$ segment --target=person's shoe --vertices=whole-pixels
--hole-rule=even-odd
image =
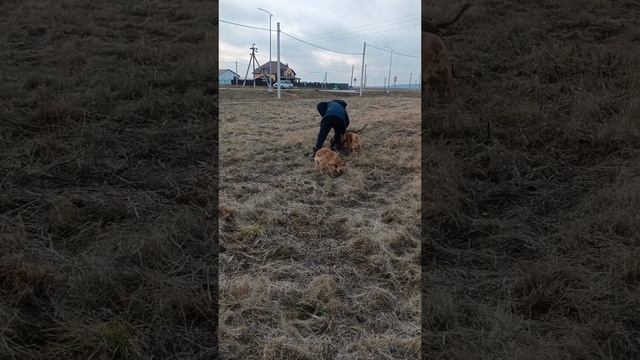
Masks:
[[[341,156],[345,156],[349,155],[349,151],[344,147],[340,147],[336,146],[336,149],[333,151],[335,151],[341,155]]]
[[[314,161],[314,158],[316,153],[319,149],[315,147],[313,147],[313,149],[311,153],[310,153],[308,157],[310,161]]]

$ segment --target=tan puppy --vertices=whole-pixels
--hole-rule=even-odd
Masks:
[[[458,13],[452,20],[442,23],[436,25],[423,18],[422,21],[422,42],[423,52],[422,71],[424,82],[423,91],[428,91],[427,100],[427,104],[431,106],[433,103],[433,97],[434,85],[439,81],[443,82],[446,87],[446,92],[450,99],[453,95],[453,81],[454,71],[453,66],[450,62],[448,52],[440,33],[439,29],[447,27],[457,21],[461,16],[471,5],[467,3],[461,9]]]
[[[427,91],[427,105],[433,105],[433,99],[434,85],[439,81],[443,81],[446,86],[447,93],[450,99],[453,95],[453,75],[452,66],[449,60],[448,51],[441,37],[435,34],[423,31],[422,34],[423,59],[422,64],[422,72],[424,77],[425,87],[422,89]]]
[[[348,132],[343,135],[344,137],[344,146],[351,152],[355,152],[356,150],[360,150],[362,146],[362,141],[361,136],[354,132]],[[330,142],[332,147],[335,145],[335,137],[333,137]]]
[[[334,176],[342,174],[344,170],[346,163],[337,153],[333,151],[328,148],[323,148],[317,151],[314,157],[315,163],[315,168],[320,171],[326,170],[329,173]]]
[[[361,129],[348,131],[343,135],[344,137],[343,142],[345,147],[351,151],[349,152],[353,152],[362,148],[362,139],[359,134],[363,132],[369,124],[365,124]],[[335,136],[330,139],[331,149],[335,144]]]
[[[360,150],[362,147],[362,141],[361,137],[357,133],[351,132],[347,132],[344,136],[344,141],[345,147],[349,149],[350,152],[354,152]]]

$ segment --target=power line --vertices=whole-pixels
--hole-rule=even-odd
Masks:
[[[309,40],[313,40],[315,41],[326,36],[342,32],[346,30],[348,32],[352,32],[353,31],[348,29],[353,29],[372,26],[373,25],[378,25],[378,24],[396,20],[406,18],[411,16],[422,15],[419,13],[414,13],[414,14],[402,16],[396,18],[392,18],[387,20],[382,20],[370,23],[345,28],[341,30],[333,31],[326,33],[310,37]],[[389,25],[394,25],[392,24],[386,24]],[[409,21],[413,21],[411,20],[406,20]]]
[[[406,26],[402,26],[394,29],[382,30],[374,32],[369,33],[366,35],[370,35],[380,33],[388,33],[390,32],[399,30],[403,28],[412,27],[416,25],[408,25]],[[345,39],[357,37],[363,35],[357,34],[355,35],[350,35],[338,38],[332,39],[330,40],[334,41],[340,39]],[[402,54],[400,55],[418,58],[420,58],[412,55]],[[388,50],[383,50],[386,51]]]
[[[257,29],[259,30],[270,31],[270,30],[266,28],[262,28],[246,25],[219,19],[219,23],[220,22],[231,24],[248,28]]]
[[[367,45],[385,52],[391,53],[391,51],[387,49],[382,48],[369,43],[367,43]],[[420,56],[417,56],[405,54],[393,51],[393,53],[398,55],[410,57],[415,58],[420,58]]]
[[[360,55],[363,53],[349,53],[332,50],[321,47],[295,37],[283,31],[281,33],[303,43],[323,49],[329,51],[333,52],[346,54],[351,55]],[[256,27],[224,20],[219,19],[220,22],[226,23],[243,27],[261,30],[266,31],[277,32],[277,30],[271,30],[264,28]],[[396,28],[386,29],[374,32],[375,33],[368,33],[368,35],[382,32],[386,32],[393,31],[403,28],[414,26],[414,24],[409,25]],[[340,37],[331,39],[331,37],[325,40],[335,40],[348,38],[357,36],[361,36],[363,34],[355,34],[344,37]],[[420,58],[416,56],[411,55],[396,53],[400,55],[418,58]],[[397,23],[411,22],[416,20],[408,20]],[[389,51],[381,48],[377,48],[383,51]],[[412,15],[408,15],[403,17],[414,16]],[[389,25],[394,25],[392,24],[386,24]]]
[[[388,28],[373,32],[359,33],[352,34],[348,35],[343,35],[335,36],[320,40],[313,40],[316,41],[324,42],[329,41],[333,41],[347,39],[357,37],[365,37],[370,35],[384,32],[386,33],[390,32],[409,27],[419,26],[419,22],[415,24],[411,24],[394,28]],[[420,21],[418,20],[410,20],[413,21]],[[295,47],[301,46],[300,44]]]
[[[348,29],[353,29],[372,26],[377,25],[381,23],[388,22],[396,20],[413,16],[420,15],[420,14],[415,13],[413,14],[407,15],[389,19],[385,20],[382,20],[370,23],[359,25],[352,27],[345,28],[345,29],[312,36],[310,39],[315,40],[326,37],[331,37],[331,34],[334,34],[346,31],[347,32],[355,32]],[[219,19],[219,22],[240,26],[248,28],[266,31],[277,32],[277,30],[270,30],[266,28],[257,27],[238,23],[225,20]],[[398,24],[406,22],[415,21],[413,20],[406,20],[398,22],[385,25],[391,25]],[[357,31],[362,31],[361,29]]]
[[[420,59],[421,58],[420,56],[416,56],[407,54],[399,53],[400,52],[395,52],[393,53],[401,56],[402,56],[414,58]]]
[[[309,45],[312,46],[328,51],[336,53],[339,53],[349,55],[362,55],[362,53],[350,53],[333,50],[310,43],[295,37],[281,30],[280,32],[285,35],[299,41]]]
[[[376,46],[370,43],[367,44],[367,45],[377,49],[382,50],[380,51],[390,52],[389,50]]]
[[[327,71],[334,73],[347,73],[351,71],[351,66],[343,68],[328,67],[322,66],[316,66],[315,69],[323,69],[323,71],[319,71],[307,70],[310,68],[300,67],[296,67],[296,73],[308,72],[309,73],[323,73]]]
[[[240,61],[219,61],[219,63],[224,64],[235,64],[235,63],[243,65],[248,65],[248,63],[244,63]]]
[[[343,54],[350,55],[362,55],[362,53],[351,53],[333,50],[317,45],[311,43],[298,38],[291,35],[281,30],[280,32],[285,35],[293,39],[311,46],[322,49],[326,51]],[[226,23],[238,26],[260,30],[266,31],[270,31],[269,29],[256,27],[237,23],[219,19],[220,22]],[[421,58],[417,56],[396,52],[397,55],[415,58]],[[389,52],[391,51],[376,46],[371,44],[366,44],[368,45],[385,52]],[[361,35],[359,34],[351,36],[344,37],[342,39]],[[375,33],[382,32],[387,32],[391,30],[382,30],[384,31],[373,32]],[[399,27],[396,29],[403,28]]]
[[[404,18],[420,15],[421,14],[416,13],[399,17],[398,17],[385,20],[381,20],[370,23],[358,25],[350,27],[347,27],[341,30],[334,31],[322,34],[317,35],[312,37],[312,39],[315,38],[327,36],[333,34],[342,32],[346,30],[348,32],[355,31],[352,29],[367,27],[374,25],[377,25],[381,23],[389,22],[397,20]]]
[[[414,26],[419,24],[420,19],[412,19],[408,20],[386,24],[376,24],[376,27],[372,29],[350,30],[339,33],[334,34],[311,39],[314,41],[327,40],[338,39],[347,36],[365,36],[369,35],[371,30],[376,30],[376,32],[380,32],[382,30],[389,30],[396,29],[392,26],[411,22],[415,23]],[[408,26],[400,26],[399,28],[403,28]]]
[[[389,33],[395,31],[401,30],[401,29],[410,27],[414,27],[417,25],[415,25],[411,24],[413,25],[408,25],[399,27],[392,29],[386,30],[382,30],[368,33],[367,35],[371,35],[381,33]],[[341,40],[347,39],[349,38],[353,38],[362,35],[354,35],[350,36],[342,37]],[[369,42],[366,43],[369,44]]]

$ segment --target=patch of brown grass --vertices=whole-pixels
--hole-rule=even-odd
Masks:
[[[57,1],[3,1],[0,6],[3,19],[0,23],[0,114],[0,261],[0,357],[27,359],[112,358],[121,359],[212,356],[215,350],[217,249],[211,240],[217,230],[215,214],[211,210],[217,195],[214,154],[217,129],[211,120],[216,98],[204,91],[214,85],[215,64],[214,40],[216,10],[204,2],[172,4],[152,0],[136,5],[125,3],[101,4],[76,0]]]
[[[418,353],[419,319],[419,213],[420,159],[418,134],[419,106],[418,94],[388,97],[378,94],[346,98],[353,128],[360,128],[366,121],[370,124],[362,135],[366,146],[361,153],[347,156],[347,172],[340,177],[332,178],[318,173],[305,155],[314,145],[320,118],[314,105],[320,100],[317,92],[298,92],[299,100],[285,96],[286,108],[277,102],[231,105],[236,101],[245,101],[246,90],[221,90],[220,130],[223,135],[220,145],[221,173],[221,203],[235,210],[234,217],[220,222],[221,240],[227,249],[220,257],[220,343],[223,356],[232,358],[237,354],[248,354],[248,358],[281,359],[378,358],[415,359]],[[262,234],[248,238],[239,235],[246,226],[259,226]],[[254,98],[265,97],[268,91],[252,92]]]
[[[637,197],[639,147],[637,105],[640,88],[637,78],[637,47],[638,9],[627,3],[608,4],[602,1],[511,2],[494,0],[477,2],[458,22],[443,33],[459,77],[455,80],[456,99],[423,110],[425,141],[423,169],[425,174],[425,233],[423,258],[424,292],[423,357],[457,359],[517,358],[522,359],[634,359],[640,356],[637,291],[635,284],[639,205]],[[423,0],[424,9],[437,20],[448,19],[463,2],[446,3]]]

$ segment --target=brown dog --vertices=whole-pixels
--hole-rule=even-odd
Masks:
[[[351,153],[360,150],[362,147],[362,140],[360,136],[356,133],[352,132],[347,132],[344,136],[344,141],[345,147],[347,147]]]
[[[442,39],[437,35],[427,32],[422,32],[423,61],[422,62],[422,72],[425,77],[423,91],[427,90],[427,104],[432,107],[434,88],[438,81],[445,82],[447,94],[450,99],[453,95],[453,72],[451,63],[450,63],[447,49]]]
[[[354,132],[348,132],[343,135],[344,139],[343,141],[345,148],[347,148],[350,152],[354,152],[361,149],[362,147],[362,140],[360,136],[356,133]],[[335,137],[334,137],[332,138],[331,139],[331,146],[335,146]]]
[[[342,174],[344,170],[346,163],[337,153],[327,148],[323,148],[317,151],[314,157],[315,163],[315,168],[320,171],[326,170],[329,173],[334,176]]]
[[[447,22],[436,25],[422,18],[422,44],[423,50],[422,73],[424,77],[424,85],[422,91],[428,91],[427,100],[428,105],[433,105],[433,97],[434,87],[439,80],[444,83],[447,94],[450,99],[453,95],[453,79],[454,73],[453,66],[450,62],[448,52],[443,40],[440,34],[439,29],[450,25],[457,21],[461,16],[471,5],[466,3],[454,18]]]
[[[347,132],[343,135],[344,137],[343,142],[345,147],[351,152],[353,152],[362,149],[362,139],[359,134],[363,132],[369,124],[365,124],[361,129],[357,130],[352,130]],[[332,137],[330,142],[332,148],[335,144],[335,137]]]

